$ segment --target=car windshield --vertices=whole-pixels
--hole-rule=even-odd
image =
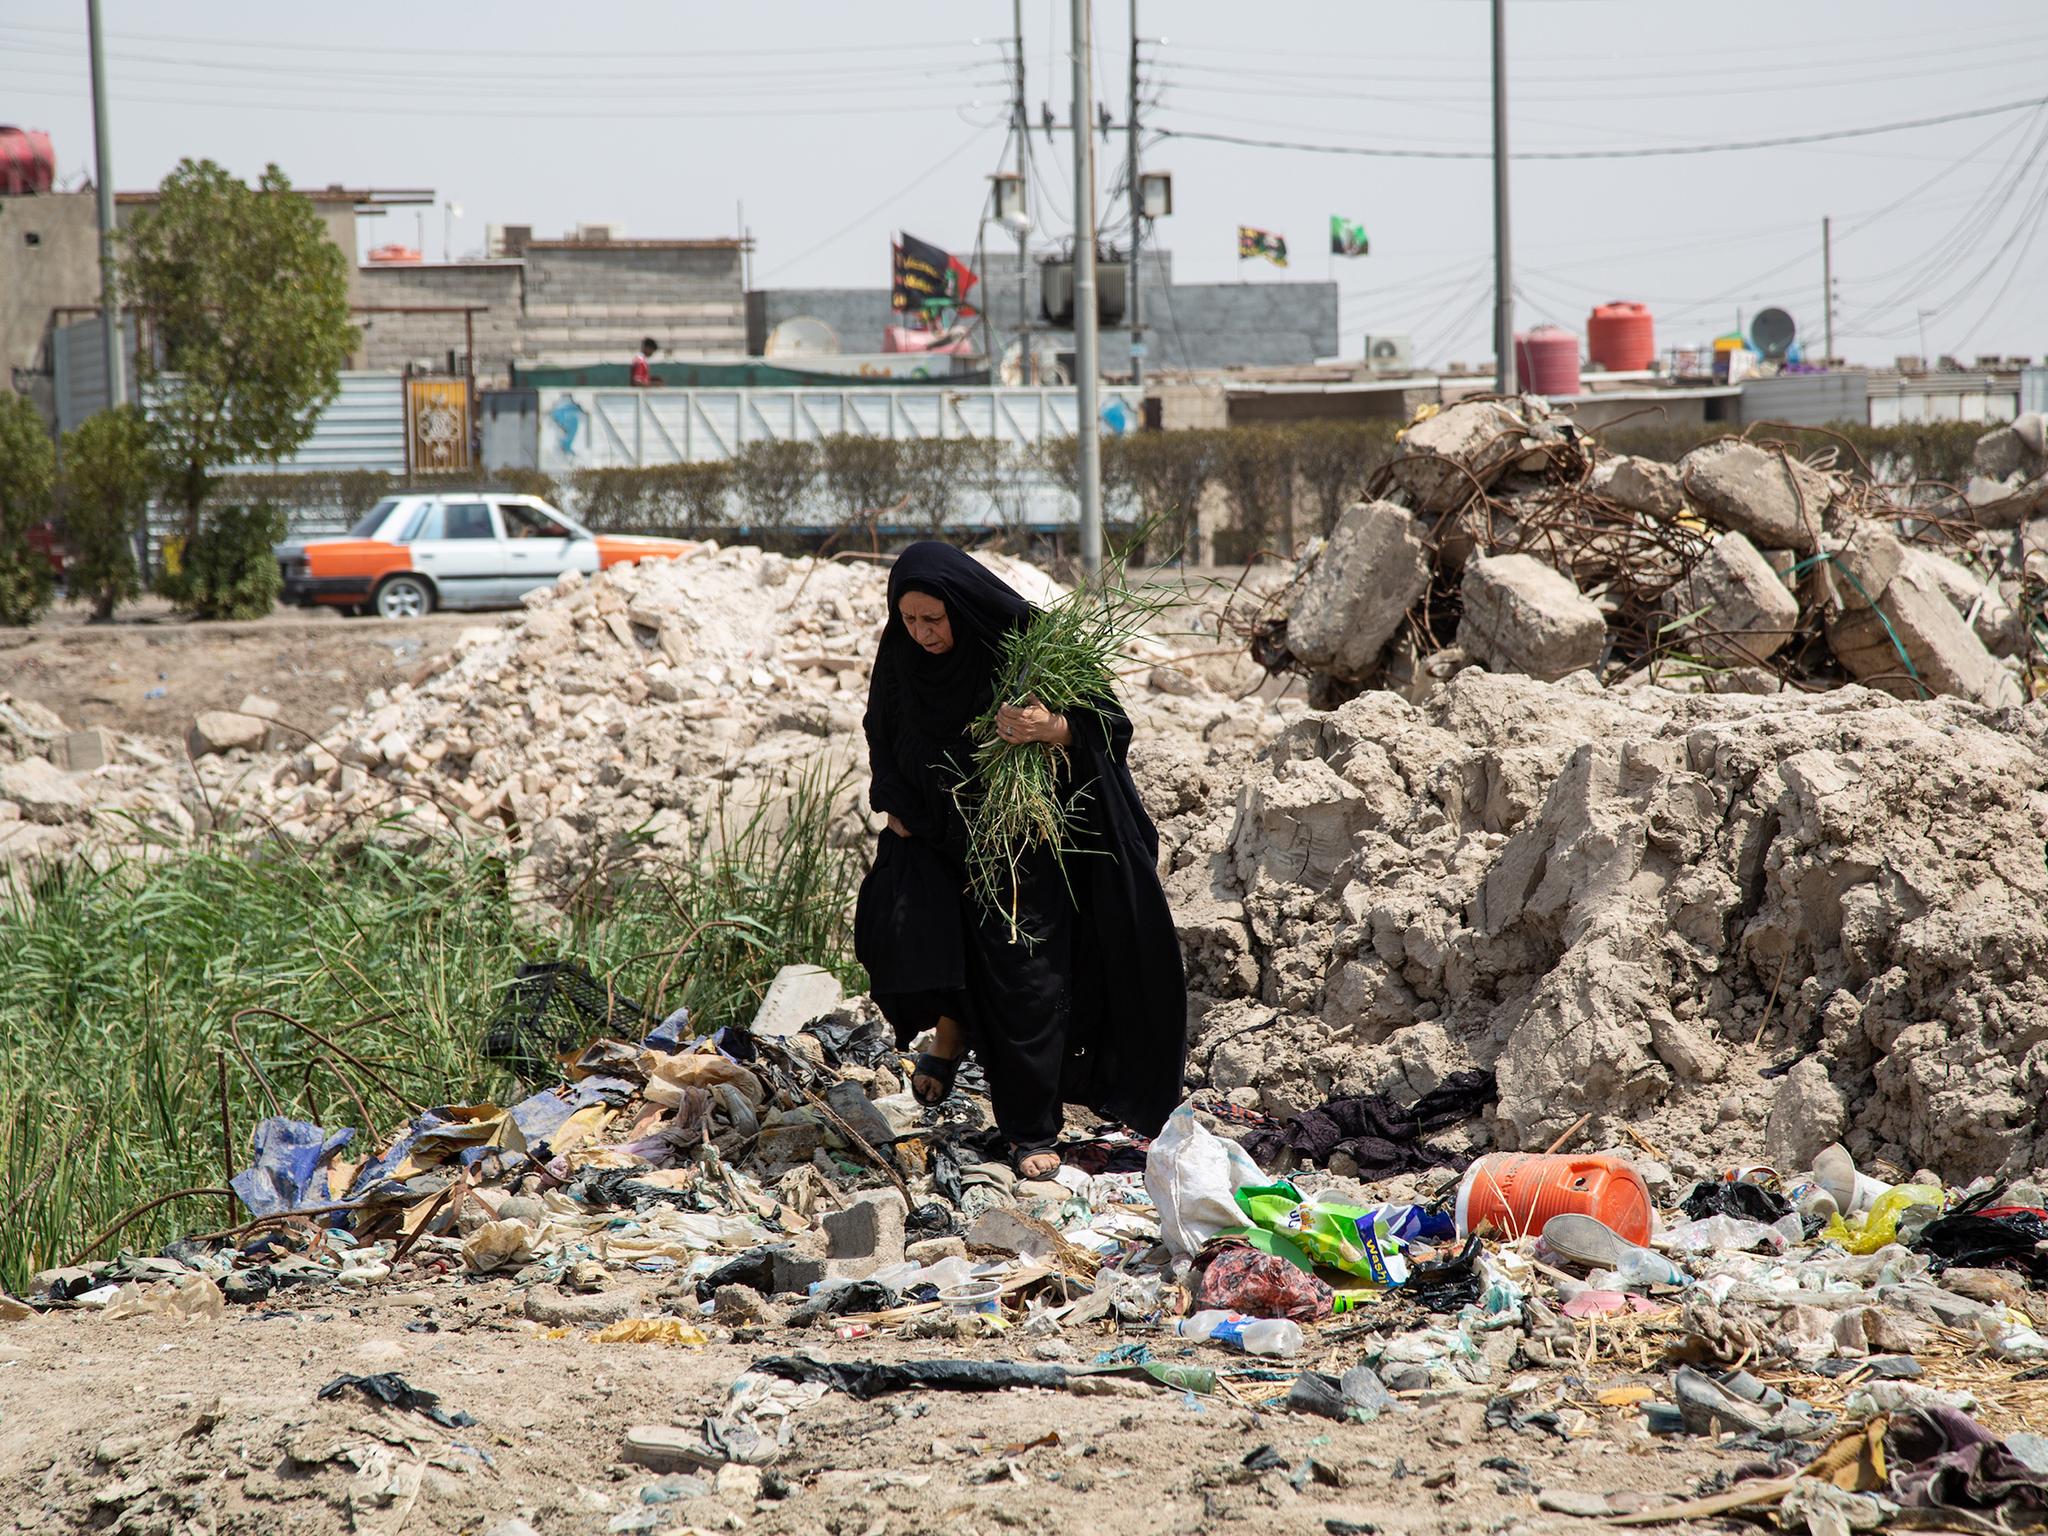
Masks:
[[[348,530],[347,537],[358,539],[374,538],[391,511],[399,504],[399,498],[388,497],[378,501],[369,512]]]

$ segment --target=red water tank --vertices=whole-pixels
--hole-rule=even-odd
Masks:
[[[55,158],[53,146],[46,132],[0,125],[0,195],[24,195],[46,193],[51,190],[55,174]]]
[[[1545,395],[1576,395],[1580,390],[1579,343],[1575,334],[1553,325],[1543,325],[1516,339],[1517,373],[1524,391]]]
[[[1649,308],[1639,303],[1619,301],[1596,306],[1590,314],[1587,331],[1589,356],[1593,362],[1608,371],[1642,371],[1652,367],[1656,354],[1654,324]]]

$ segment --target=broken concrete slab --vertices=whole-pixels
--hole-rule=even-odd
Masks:
[[[2025,617],[2008,602],[1995,576],[1984,576],[1937,552],[1909,547],[1905,560],[1916,565],[1933,584],[1939,587],[1994,657],[2021,654],[2028,644]]]
[[[1715,539],[1690,572],[1669,594],[1674,615],[1687,616],[1683,630],[1686,648],[1729,663],[1759,662],[1778,652],[1789,640],[1798,622],[1799,604],[1764,555],[1741,533],[1728,530]]]
[[[1907,548],[1883,522],[1873,520],[1856,524],[1841,543],[1830,542],[1830,558],[1819,568],[1828,575],[1838,603],[1845,611],[1866,608],[1879,599],[1903,566]]]
[[[1604,650],[1607,628],[1599,609],[1579,592],[1569,578],[1526,554],[1476,558],[1468,563],[1462,585],[1464,607],[1456,643],[1493,671],[1520,672],[1549,681],[1596,666]]]
[[[859,1279],[904,1260],[906,1211],[900,1196],[893,1190],[865,1193],[843,1209],[824,1213],[821,1222],[827,1243],[826,1268],[833,1278]]]
[[[45,758],[29,757],[15,763],[0,765],[0,802],[10,802],[19,807],[22,820],[48,825],[56,825],[82,818],[88,809],[85,797],[75,783]]]
[[[1834,500],[1835,488],[1826,476],[1785,452],[1730,439],[1702,446],[1687,454],[1677,468],[1687,497],[1718,525],[1746,534],[1758,547],[1788,547],[1808,555],[1818,550],[1824,515]]]
[[[1939,584],[1919,562],[1902,562],[1897,574],[1878,592],[1866,592],[1876,606],[1836,609],[1825,625],[1830,649],[1848,672],[1866,685],[1904,699],[1953,694],[1995,708],[2021,704],[2025,697],[2014,675],[1999,664],[1952,605]]]
[[[1408,512],[1386,501],[1356,504],[1342,515],[1294,598],[1287,615],[1286,647],[1297,659],[1344,679],[1361,679],[1369,676],[1408,611],[1429,587],[1429,555]]]
[[[1623,456],[1603,461],[1589,482],[1588,489],[1622,507],[1666,520],[1674,520],[1686,512],[1686,501],[1681,477],[1676,466],[1655,460],[1633,456]]]
[[[1524,396],[1518,401],[1470,400],[1451,405],[1407,429],[1404,439],[1407,455],[1392,464],[1394,480],[1424,512],[1448,511],[1459,506],[1526,460],[1533,469],[1543,462],[1542,444],[1548,439],[1564,440],[1542,400]]]
[[[196,716],[186,734],[187,747],[194,758],[237,750],[255,751],[263,748],[271,725],[263,717],[236,711],[203,711]]]
[[[798,1033],[805,1025],[836,1010],[844,1000],[843,987],[831,973],[813,964],[786,965],[777,972],[750,1026],[753,1034],[780,1039]]]

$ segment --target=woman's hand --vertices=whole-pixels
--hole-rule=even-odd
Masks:
[[[1071,746],[1072,732],[1064,715],[1054,715],[1034,698],[1022,705],[1003,705],[998,708],[996,720],[997,733],[1000,739],[1011,744],[1039,743],[1061,747]]]
[[[888,813],[886,817],[887,829],[899,837],[907,839],[913,835],[901,820],[894,813]]]

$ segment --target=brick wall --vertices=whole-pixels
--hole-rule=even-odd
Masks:
[[[523,356],[561,363],[627,361],[645,336],[653,337],[665,353],[683,357],[737,357],[745,355],[745,299],[740,252],[736,249],[656,245],[537,242],[527,249]]]

